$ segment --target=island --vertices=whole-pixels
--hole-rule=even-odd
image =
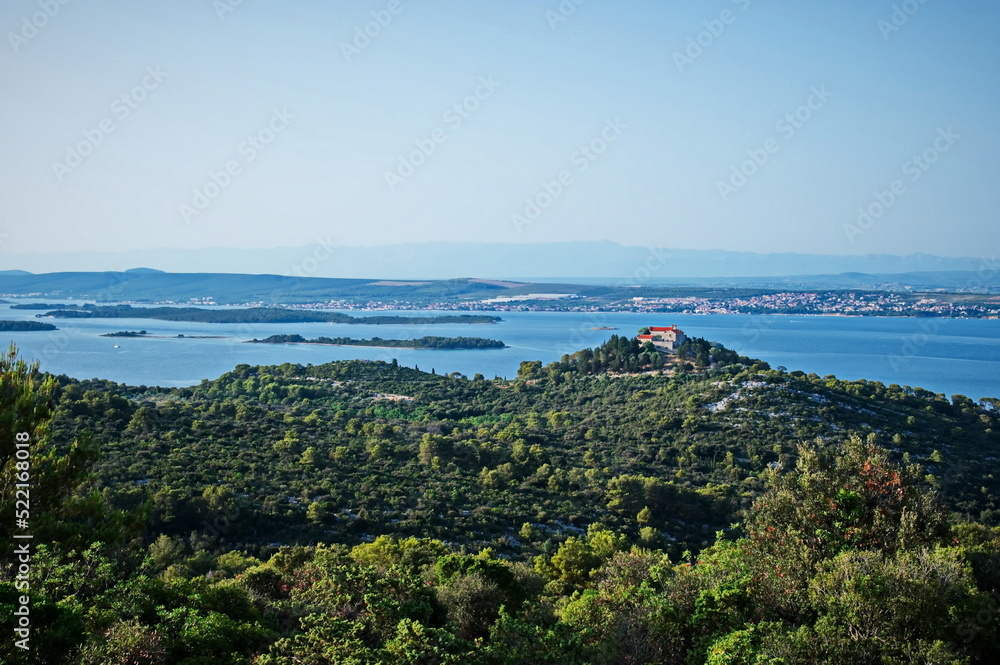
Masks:
[[[140,331],[120,331],[112,333],[106,333],[99,336],[106,337],[128,337],[132,338],[137,337],[148,336],[149,334],[147,331],[144,330]]]
[[[396,325],[447,324],[449,323],[470,324],[498,323],[501,319],[495,316],[471,315],[400,316],[396,315],[354,316],[332,311],[307,311],[276,307],[206,309],[194,307],[133,307],[129,305],[112,305],[102,306],[86,304],[80,307],[65,306],[35,316],[39,317],[64,318],[136,318],[184,322],[213,323],[298,323],[323,322],[353,324]]]
[[[59,329],[51,324],[33,321],[14,321],[6,320],[0,322],[0,331],[52,331]]]
[[[384,339],[377,337],[366,339],[358,339],[347,337],[330,338],[321,336],[315,339],[309,340],[297,334],[281,334],[262,339],[251,339],[246,343],[273,344],[306,344],[348,346],[365,346],[395,348],[434,349],[494,349],[507,348],[503,341],[473,337],[452,337],[426,336],[415,339]]]
[[[18,304],[13,304],[10,309],[15,310],[45,310],[68,309],[78,308],[80,305],[72,304],[62,304],[40,303],[20,303]]]
[[[212,335],[187,335],[183,334],[171,335],[153,335],[144,330],[140,331],[120,331],[112,333],[101,334],[100,337],[129,338],[168,339],[224,339],[226,336]]]

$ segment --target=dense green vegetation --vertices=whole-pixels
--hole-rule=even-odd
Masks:
[[[315,366],[240,367],[193,388],[169,389],[43,376],[9,355],[0,360],[0,442],[6,482],[14,431],[33,431],[39,505],[33,504],[33,663],[386,663],[561,664],[678,663],[993,663],[1000,654],[996,597],[1000,592],[999,484],[1000,400],[974,401],[905,387],[776,370],[704,340],[692,339],[672,358],[617,335],[601,347],[579,351],[547,366],[528,360],[513,381],[430,374],[390,363],[351,360]],[[9,622],[15,596],[9,567],[0,578],[0,622]],[[11,505],[1,503],[3,537],[13,528]],[[8,640],[0,645],[0,660],[19,658]]]
[[[31,321],[18,321],[2,320],[0,323],[0,331],[51,331],[59,329],[56,326],[46,323]]]
[[[88,304],[81,307],[67,307],[47,312],[39,316],[48,316],[56,318],[141,318],[174,321],[210,323],[287,323],[326,322],[356,324],[410,324],[414,325],[448,323],[495,323],[500,319],[493,316],[461,315],[421,316],[414,317],[379,315],[356,317],[336,312],[265,307],[238,309],[209,309],[193,307],[161,307],[147,308],[118,305],[99,306]]]
[[[341,337],[331,338],[323,336],[313,339],[308,339],[296,334],[282,334],[270,336],[264,339],[251,339],[249,343],[258,343],[281,344],[289,343],[338,345],[425,349],[498,349],[506,346],[502,341],[475,337],[451,337],[429,336],[413,339],[383,339],[379,337],[375,337],[368,339],[358,339],[347,337]]]
[[[73,304],[61,304],[39,303],[19,303],[17,304],[12,304],[10,309],[15,310],[45,310],[68,309],[78,308],[80,306]]]
[[[348,279],[214,273],[166,273],[128,271],[121,273],[78,272],[32,275],[0,275],[0,292],[38,297],[92,299],[101,302],[186,302],[193,296],[212,294],[220,304],[267,303],[313,303],[341,300],[361,304],[373,302],[386,303],[393,302],[419,304],[481,300],[503,295],[524,295],[534,293],[567,293],[606,300],[629,300],[632,296],[661,297],[709,296],[725,294],[736,296],[775,293],[775,289],[646,286],[636,289],[629,286],[607,286],[583,284],[498,282],[491,280],[469,279],[421,280],[397,282],[372,279]],[[59,304],[44,309],[60,309],[75,306]],[[33,305],[16,305],[23,309],[41,309]]]

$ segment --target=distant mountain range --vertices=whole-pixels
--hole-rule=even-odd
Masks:
[[[139,265],[173,273],[259,273],[355,279],[439,280],[473,276],[482,278],[542,281],[676,283],[713,278],[775,278],[806,275],[892,275],[949,271],[979,271],[985,268],[998,271],[993,258],[951,258],[926,254],[849,256],[789,253],[768,254],[714,250],[694,250],[624,246],[609,241],[524,244],[510,243],[412,243],[366,247],[336,246],[322,243],[303,247],[264,249],[217,248],[192,250],[165,249],[124,252],[27,255],[0,252],[0,268],[10,268],[0,275],[10,275],[27,269],[33,272],[124,270]],[[843,277],[849,282],[857,277]]]

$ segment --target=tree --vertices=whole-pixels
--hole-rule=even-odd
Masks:
[[[758,619],[803,622],[809,618],[808,584],[823,564],[846,552],[875,552],[888,555],[944,544],[944,516],[933,491],[926,487],[916,466],[901,468],[890,461],[887,451],[875,445],[874,439],[850,438],[842,444],[818,442],[800,446],[796,469],[784,475],[772,470],[768,491],[754,503],[746,518],[747,538],[717,546],[701,556],[718,570],[727,570],[725,582],[716,582],[712,594],[730,597],[721,606],[738,617],[750,612],[746,598],[754,598],[752,615]],[[733,628],[731,621],[724,625],[713,619],[715,628]],[[735,595],[726,591],[727,586],[739,591]]]
[[[437,588],[438,601],[446,608],[449,620],[455,627],[459,636],[468,639],[487,636],[490,628],[506,598],[499,584],[480,571],[453,575],[448,581]]]
[[[572,627],[564,623],[557,623],[551,626],[530,621],[512,614],[505,608],[501,608],[498,620],[492,625],[490,638],[485,647],[485,651],[494,662],[503,665],[592,665],[592,660],[586,657],[586,652],[579,635]]]
[[[747,524],[751,539],[764,550],[798,560],[810,570],[821,560],[828,559],[847,549],[892,552],[939,543],[945,534],[944,516],[935,494],[924,484],[918,467],[899,467],[890,460],[887,451],[878,447],[871,436],[866,441],[852,435],[842,446],[821,442],[800,446],[795,472],[783,476],[772,472],[769,491],[756,502]]]
[[[634,550],[616,553],[595,572],[596,587],[574,595],[561,612],[561,620],[572,626],[591,648],[593,655],[591,662],[595,665],[616,665],[620,663],[663,663],[684,662],[683,623],[664,588],[669,579],[670,562],[661,554]]]
[[[541,374],[542,362],[540,361],[521,361],[517,374],[517,378],[523,380],[527,380],[536,378]]]
[[[18,357],[16,347],[12,344],[6,353],[0,354],[0,475],[0,534],[5,542],[11,542],[14,524],[15,484],[22,482],[35,485],[41,472],[40,463],[48,448],[47,437],[56,386],[53,376],[41,377],[37,361],[29,365]],[[36,499],[36,506],[48,499],[39,494]]]
[[[458,638],[445,630],[429,627],[410,619],[403,619],[398,623],[396,635],[385,644],[385,659],[379,662],[389,662],[401,665],[485,665],[485,658],[472,650],[473,645]]]
[[[85,665],[159,665],[166,662],[166,650],[163,644],[163,637],[158,631],[147,627],[134,620],[120,621],[107,631],[106,641],[89,645],[81,653],[81,662]]]
[[[858,551],[845,552],[823,564],[810,584],[811,602],[829,624],[838,626],[850,640],[884,652],[904,652],[910,646],[923,642],[927,647],[936,640],[951,641],[956,634],[963,614],[971,618],[976,613],[970,610],[970,600],[977,595],[971,568],[954,547],[899,552],[890,556],[882,552]]]
[[[530,522],[524,522],[521,527],[518,534],[520,538],[529,543],[535,540],[537,536],[536,529]]]
[[[312,523],[317,524],[321,524],[326,520],[328,513],[325,503],[313,502],[309,504],[307,511],[307,519]]]
[[[49,428],[58,387],[54,377],[40,374],[38,361],[30,364],[19,358],[16,347],[12,344],[7,352],[0,355],[0,494],[0,540],[10,542],[14,533],[15,501],[24,497],[23,490],[27,489],[30,497],[30,515],[26,515],[31,533],[36,541],[48,542],[68,551],[81,550],[96,541],[112,544],[123,542],[139,532],[143,524],[146,507],[132,513],[114,509],[109,505],[108,495],[95,488],[92,470],[99,454],[89,436],[57,444],[50,439]],[[26,484],[28,488],[16,488],[15,484]],[[14,489],[22,489],[21,496]]]
[[[554,578],[575,586],[582,586],[586,584],[592,571],[600,564],[601,560],[585,540],[570,536],[564,541],[548,563],[551,567]],[[548,572],[544,562],[537,562],[536,568],[541,572]]]
[[[398,539],[382,534],[372,542],[354,547],[351,551],[351,555],[357,562],[384,570],[396,566],[411,570],[432,566],[438,558],[448,552],[448,548],[441,542],[433,539],[412,537],[404,539]]]

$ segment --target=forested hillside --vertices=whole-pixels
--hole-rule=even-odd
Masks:
[[[995,595],[1000,587],[996,472],[1000,455],[1000,402],[938,395],[917,389],[780,371],[703,340],[690,340],[673,361],[627,338],[616,338],[548,365],[526,360],[513,381],[435,375],[382,362],[348,361],[316,366],[239,367],[193,388],[167,389],[41,376],[7,356],[3,372],[4,437],[38,423],[38,481],[62,488],[37,511],[55,516],[36,532],[34,663],[703,663],[842,662],[988,663],[999,654]],[[13,606],[13,586],[0,585],[0,608]],[[4,535],[14,526],[4,502]]]

